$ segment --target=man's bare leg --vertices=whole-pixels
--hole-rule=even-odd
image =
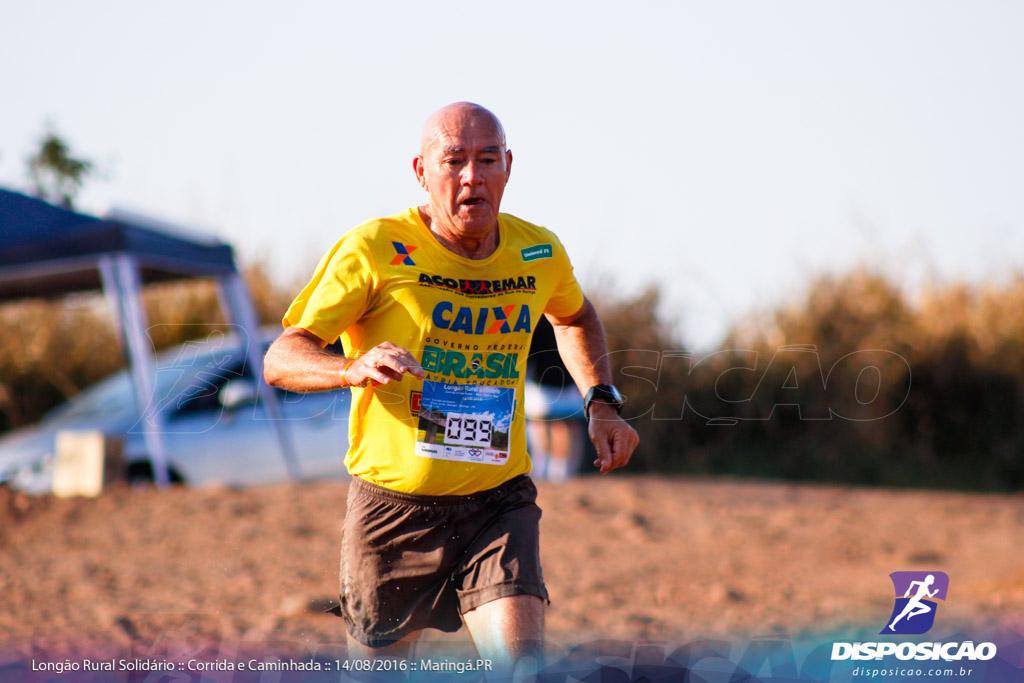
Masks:
[[[347,636],[348,659],[356,659],[395,658],[407,659],[413,654],[412,649],[413,644],[419,639],[422,631],[416,631],[390,645],[374,648],[363,645],[350,636]]]
[[[481,657],[492,660],[497,667],[514,666],[525,658],[534,657],[533,665],[538,668],[530,673],[535,673],[542,665],[542,651],[545,601],[535,595],[521,594],[490,601],[463,615],[466,625]]]

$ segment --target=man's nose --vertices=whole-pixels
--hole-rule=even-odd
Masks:
[[[479,185],[484,183],[484,165],[470,160],[464,167],[462,174],[462,184],[467,185]]]

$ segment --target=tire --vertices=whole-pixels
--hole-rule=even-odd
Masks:
[[[127,479],[130,485],[135,486],[149,485],[155,483],[155,479],[151,461],[135,461],[128,465]],[[186,483],[184,479],[176,469],[169,467],[169,474],[171,483],[178,485]]]

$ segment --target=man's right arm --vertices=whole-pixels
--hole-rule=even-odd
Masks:
[[[271,346],[264,359],[264,375],[267,382],[272,386],[300,393],[324,392],[352,386],[365,386],[371,383],[384,384],[400,380],[407,371],[422,380],[424,372],[410,352],[389,342],[384,342],[358,358],[339,356],[325,350],[326,342],[304,328],[292,326],[287,328]]]

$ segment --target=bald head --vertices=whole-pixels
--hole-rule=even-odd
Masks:
[[[425,155],[429,149],[441,139],[454,137],[460,132],[495,133],[500,140],[502,148],[506,147],[505,133],[502,124],[492,112],[478,104],[467,102],[457,102],[445,106],[432,114],[427,120],[422,130],[420,153]]]
[[[458,102],[444,107],[430,116],[423,129],[420,154],[413,160],[413,167],[420,185],[430,195],[429,203],[420,207],[420,213],[428,227],[449,249],[469,258],[482,258],[493,252],[498,242],[498,219],[503,192],[510,175],[512,155],[507,148],[503,127],[495,115],[482,106],[467,102]]]

